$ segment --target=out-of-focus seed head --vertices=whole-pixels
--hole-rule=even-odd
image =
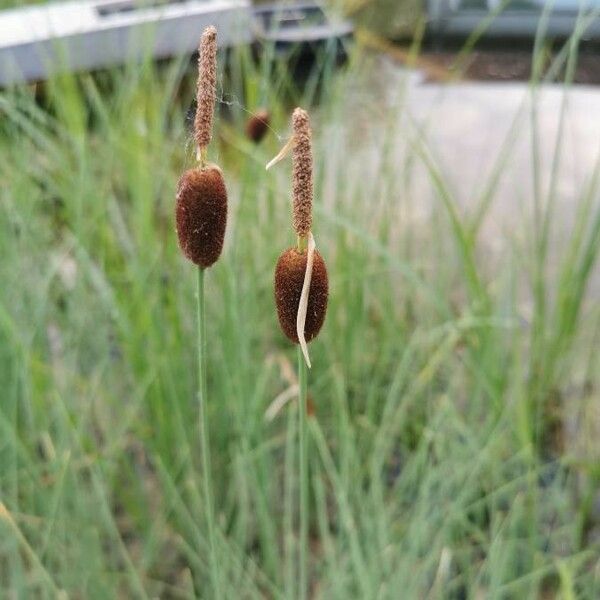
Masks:
[[[312,220],[313,178],[313,166],[310,123],[308,113],[300,108],[295,108],[292,118],[293,134],[293,149],[292,153],[293,167],[292,181],[293,203],[293,226],[298,236],[305,238],[311,230]]]
[[[197,265],[203,268],[210,267],[220,256],[224,240],[227,218],[227,193],[221,170],[215,165],[208,165],[204,168],[198,168],[185,171],[179,181],[176,200],[176,229],[181,250],[186,257]]]
[[[306,408],[307,416],[312,417],[316,416],[316,412],[315,403],[312,396],[309,393],[307,396],[307,403]]]
[[[268,131],[270,123],[270,113],[265,109],[261,109],[251,116],[247,122],[246,127],[246,135],[252,142],[258,143],[263,139]]]
[[[216,73],[217,31],[214,26],[209,26],[203,32],[199,46],[198,67],[197,98],[197,106],[194,124],[196,142],[199,148],[206,148],[212,139],[212,127],[216,94]]]
[[[290,248],[282,253],[278,260],[275,271],[275,298],[280,326],[285,335],[294,343],[299,343],[296,325],[297,314],[305,275],[307,260],[307,252],[301,252],[296,248]],[[307,342],[313,339],[319,332],[325,320],[328,297],[328,277],[325,263],[319,252],[315,250],[304,332]]]

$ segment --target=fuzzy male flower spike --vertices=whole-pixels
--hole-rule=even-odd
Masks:
[[[295,108],[292,118],[293,134],[293,148],[292,152],[293,170],[292,180],[293,202],[293,227],[299,237],[305,238],[311,230],[312,220],[313,180],[313,166],[310,121],[307,112],[300,108]]]
[[[212,128],[216,95],[216,63],[217,41],[217,29],[213,26],[209,26],[203,32],[199,46],[198,65],[197,102],[197,107],[194,125],[196,142],[200,152],[208,146],[212,138]]]
[[[290,147],[292,148],[293,169],[292,180],[293,204],[293,226],[298,238],[298,245],[284,251],[278,259],[275,271],[274,292],[280,326],[285,335],[293,342],[301,345],[306,362],[310,366],[306,344],[317,336],[325,320],[328,298],[328,275],[324,260],[316,249],[311,231],[312,221],[313,183],[313,166],[310,122],[307,112],[297,107],[292,116],[293,135],[291,140],[273,162],[281,159]]]
[[[176,229],[180,248],[186,257],[201,268],[208,268],[217,261],[222,251],[227,221],[227,194],[222,172],[217,165],[206,163],[205,158],[206,149],[212,137],[212,127],[215,99],[216,75],[216,29],[211,26],[206,29],[202,36],[198,61],[199,73],[197,91],[197,109],[194,124],[199,166],[185,172],[179,180],[176,198]]]

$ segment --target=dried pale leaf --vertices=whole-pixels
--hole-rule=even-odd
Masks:
[[[316,245],[311,231],[308,235],[307,259],[306,268],[302,290],[298,310],[296,324],[298,338],[307,366],[311,369],[311,364],[308,352],[308,349],[304,334],[308,304],[314,257],[314,253]]]
[[[296,383],[287,388],[276,397],[270,404],[265,413],[265,420],[269,422],[273,421],[277,415],[289,401],[295,398],[299,392],[299,385]]]
[[[293,135],[286,143],[277,155],[266,165],[265,169],[268,170],[274,166],[286,157],[290,152],[293,146],[294,139]]]

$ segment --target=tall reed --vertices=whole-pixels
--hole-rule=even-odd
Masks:
[[[204,31],[200,42],[198,64],[197,108],[194,123],[194,130],[197,152],[198,166],[185,172],[179,181],[176,202],[176,226],[180,248],[185,256],[197,266],[198,385],[199,421],[202,458],[202,471],[204,503],[210,553],[210,566],[213,596],[219,599],[221,586],[215,534],[213,496],[211,473],[209,430],[207,422],[207,389],[206,376],[207,344],[205,302],[205,270],[217,261],[222,251],[227,219],[227,194],[222,172],[218,166],[206,162],[207,149],[212,137],[212,128],[216,91],[216,70],[217,30],[211,26]]]
[[[278,259],[275,270],[274,291],[279,323],[284,334],[298,346],[298,368],[299,390],[298,415],[299,423],[300,490],[299,501],[300,510],[299,561],[300,599],[307,599],[309,586],[308,557],[309,490],[307,421],[308,371],[311,365],[306,344],[317,336],[324,322],[328,298],[328,275],[324,260],[316,249],[312,233],[313,165],[310,121],[307,112],[297,107],[292,116],[293,133],[290,141],[275,160],[281,159],[291,147],[293,164],[292,186],[293,198],[293,227],[297,236],[297,246],[285,250]]]

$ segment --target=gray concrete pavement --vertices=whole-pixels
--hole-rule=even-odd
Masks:
[[[534,188],[537,173],[542,204],[548,203],[550,187],[554,187],[555,215],[553,233],[554,259],[558,258],[570,233],[576,209],[600,159],[600,87],[544,85],[534,89],[527,83],[499,83],[463,82],[444,84],[427,82],[419,73],[406,71],[390,60],[379,58],[372,69],[368,69],[367,82],[362,88],[357,84],[358,106],[351,100],[348,109],[352,125],[357,160],[375,170],[381,166],[383,146],[388,157],[391,153],[400,173],[410,155],[416,156],[419,145],[425,146],[439,168],[463,214],[473,214],[500,163],[498,183],[482,233],[482,242],[491,250],[506,247],[507,237],[531,231],[534,214]],[[422,220],[441,206],[429,174],[417,156],[411,167],[410,190],[405,194],[417,199]],[[600,273],[594,275],[594,293],[600,295]]]

